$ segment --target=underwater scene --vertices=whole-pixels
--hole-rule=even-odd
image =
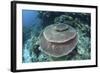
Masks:
[[[59,61],[63,61],[80,60],[87,60],[91,59],[91,14],[89,13],[70,12],[64,12],[48,11],[44,11],[26,10],[22,10],[22,29],[23,34],[22,38],[23,42],[22,47],[23,45],[22,52],[22,62],[25,63],[43,62]]]

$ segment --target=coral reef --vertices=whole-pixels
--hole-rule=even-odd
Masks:
[[[40,26],[40,23],[39,26],[40,27],[42,28],[35,29],[35,26],[33,26],[31,32],[30,30],[31,35],[29,35],[30,37],[26,40],[24,41],[23,39],[24,44],[23,45],[23,55],[22,53],[23,58],[21,59],[23,59],[23,63],[38,62],[56,61],[71,60],[86,60],[91,58],[91,28],[90,30],[91,25],[90,14],[88,13],[82,13],[66,12],[51,12],[39,11],[39,15],[38,16],[41,20],[42,21]],[[46,24],[50,25],[51,24],[53,23],[62,23],[67,24],[71,26],[76,29],[76,30],[78,34],[78,43],[76,47],[70,54],[57,58],[50,56],[44,53],[39,50],[40,46],[39,45],[39,36],[43,31],[43,29],[47,26]],[[25,32],[26,29],[23,26],[24,30],[23,32]],[[25,34],[29,34],[30,33],[25,33]],[[25,37],[24,35],[23,33],[24,38]]]

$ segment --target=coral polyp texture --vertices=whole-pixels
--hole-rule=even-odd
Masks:
[[[43,62],[56,61],[61,61],[78,60],[87,60],[91,59],[91,14],[89,13],[66,12],[62,12],[44,11],[27,10],[23,10],[22,12],[22,16],[23,32],[23,41],[22,58],[22,62],[25,63]]]

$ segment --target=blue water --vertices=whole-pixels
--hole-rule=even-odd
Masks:
[[[30,38],[31,38],[32,31],[37,31],[35,32],[39,31],[39,29],[41,26],[41,19],[39,17],[39,12],[38,11],[30,10],[23,10],[22,13],[22,18],[23,30],[24,34],[23,32],[23,42],[24,44],[26,40]],[[34,32],[34,34],[35,34],[35,33]]]
[[[41,22],[41,21],[38,17],[39,13],[37,11],[29,10],[23,10],[22,13],[23,11],[22,15],[23,19],[23,26],[28,27],[32,26],[33,25],[37,24],[37,21],[39,25]]]

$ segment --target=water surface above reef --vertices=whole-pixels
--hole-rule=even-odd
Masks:
[[[91,33],[90,27],[91,29],[91,22],[90,24],[91,20],[91,15],[88,13],[82,13],[66,12],[61,12],[45,11],[41,11],[27,10],[23,10],[22,12],[22,16],[23,32],[23,52],[22,57],[23,57],[22,59],[23,63],[38,62],[54,61],[73,60],[83,60],[90,59],[91,57],[91,42],[90,44],[91,39],[91,35],[90,31]],[[48,56],[48,55],[40,51],[39,48],[40,48],[38,43],[39,37],[39,36],[43,31],[45,27],[49,25],[53,24],[56,23],[62,23],[67,24],[71,26],[76,29],[76,30],[78,34],[78,43],[76,47],[69,55],[58,58],[52,57],[53,56]]]

